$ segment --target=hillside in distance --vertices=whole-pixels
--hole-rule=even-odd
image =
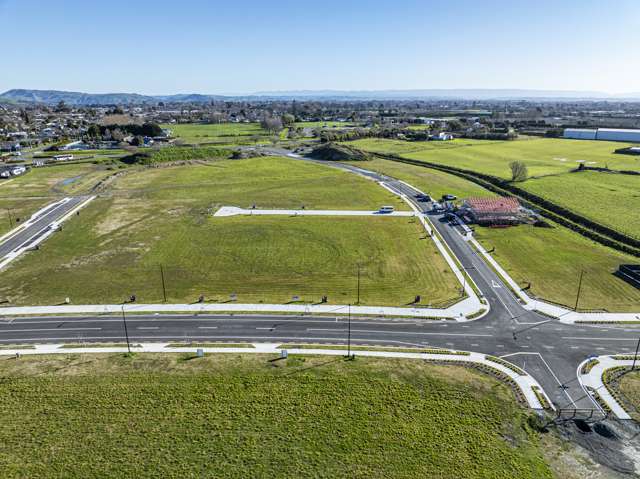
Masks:
[[[245,95],[234,96],[199,94],[146,95],[135,93],[106,93],[100,94],[53,90],[13,89],[0,95],[0,103],[9,104],[39,104],[54,105],[62,101],[67,105],[76,107],[87,106],[144,104],[171,103],[206,103],[211,101],[264,99],[285,100],[297,99],[306,100],[350,100],[354,101],[371,100],[413,100],[417,99],[432,100],[516,100],[520,99],[565,101],[582,100],[640,101],[640,93],[634,93],[611,95],[606,93],[594,91],[527,90],[523,89],[430,89],[408,90],[312,90],[278,91],[266,91]]]

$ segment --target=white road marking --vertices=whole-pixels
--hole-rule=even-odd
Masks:
[[[583,337],[562,337],[561,339],[577,340],[590,341],[631,341],[636,342],[638,338],[603,338]]]
[[[198,329],[218,329],[218,327],[216,326],[202,326],[198,327]]]
[[[102,328],[52,328],[54,329],[48,328],[50,329],[10,329],[0,331],[2,332],[41,332],[62,331],[79,331],[98,330],[102,330]]]
[[[327,328],[307,328],[306,331],[321,331],[338,332],[342,332],[347,331],[347,329],[343,329]]]
[[[160,328],[158,327],[147,327],[141,326],[136,328],[136,329],[141,330],[156,330]]]

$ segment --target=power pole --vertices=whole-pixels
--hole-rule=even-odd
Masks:
[[[160,264],[160,269],[162,284],[163,294],[165,304],[167,301],[164,273],[162,264]]]
[[[125,312],[125,308],[126,300],[122,305],[122,316],[124,327],[126,341],[127,345],[128,353],[131,354],[130,344],[129,339],[127,325]]]
[[[581,291],[583,277],[584,271],[585,270],[581,270],[580,276],[579,279],[579,283],[577,293],[576,301],[574,311],[577,311],[578,309],[579,300]]]
[[[640,347],[640,336],[637,343],[637,344],[633,361],[632,366],[632,372],[635,368],[636,362],[638,355],[638,354]]]
[[[11,210],[7,209],[7,213],[11,230],[13,227],[13,220],[11,214]]]

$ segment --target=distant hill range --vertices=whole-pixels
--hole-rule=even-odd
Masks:
[[[70,106],[149,104],[166,103],[202,103],[225,100],[277,99],[326,100],[398,100],[409,99],[478,100],[557,100],[562,101],[581,100],[640,101],[640,92],[618,95],[614,95],[593,91],[569,91],[506,89],[435,89],[413,90],[373,90],[369,91],[325,90],[276,91],[258,92],[250,95],[228,96],[221,95],[189,94],[159,95],[152,96],[133,93],[116,93],[96,94],[50,90],[12,89],[0,95],[0,103],[9,104],[40,104],[55,105],[61,101]]]

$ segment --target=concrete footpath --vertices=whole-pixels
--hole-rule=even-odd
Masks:
[[[384,213],[379,211],[345,210],[320,210],[298,209],[247,209],[231,206],[223,206],[214,213],[213,217],[224,217],[241,215],[248,216],[276,215],[285,216],[365,216],[388,217],[412,217],[416,214],[411,211],[396,211]]]
[[[464,322],[470,320],[465,316],[475,314],[478,310],[477,302],[470,297],[447,308],[394,307],[384,306],[359,306],[320,304],[263,304],[217,303],[173,304],[126,304],[125,313],[190,313],[194,314],[205,313],[287,313],[304,314],[347,315],[350,309],[351,315],[372,316],[386,316],[446,319]],[[0,316],[67,314],[98,314],[121,313],[123,308],[123,304],[107,304],[103,305],[73,305],[6,307],[0,308]]]
[[[359,357],[369,357],[422,360],[444,362],[455,364],[473,363],[492,368],[511,379],[521,391],[528,405],[532,409],[540,410],[544,409],[538,395],[544,397],[548,405],[552,407],[551,402],[539,383],[524,371],[519,372],[503,364],[510,364],[505,361],[501,364],[487,359],[487,355],[481,353],[443,350],[448,353],[412,353],[353,349],[352,354]],[[264,354],[279,354],[286,349],[287,354],[304,355],[346,356],[347,351],[343,349],[307,349],[287,348],[285,344],[275,343],[253,343],[251,347],[210,347],[198,348],[186,345],[182,347],[170,347],[170,343],[133,343],[131,351],[147,353],[174,353],[195,352],[201,348],[204,353],[215,354],[225,353]],[[80,354],[123,353],[127,352],[127,347],[84,347],[80,345],[76,347],[70,347],[60,344],[37,345],[32,348],[0,350],[0,356],[32,355],[47,354]]]

